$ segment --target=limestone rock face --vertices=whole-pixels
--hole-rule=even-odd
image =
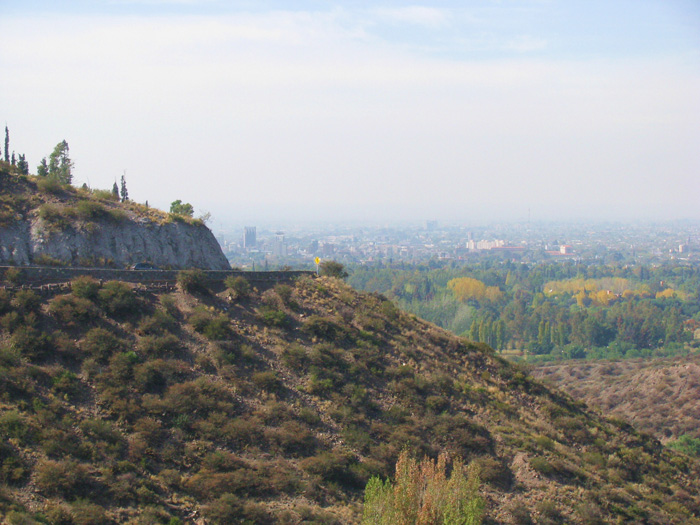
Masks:
[[[130,217],[119,221],[107,220],[95,221],[85,224],[73,224],[59,230],[53,228],[42,219],[36,216],[28,220],[16,222],[6,227],[0,227],[0,264],[30,265],[40,261],[42,255],[56,259],[73,266],[115,264],[118,268],[141,262],[148,262],[162,268],[170,267],[174,269],[195,268],[218,270],[230,269],[230,265],[211,231],[203,224],[189,224],[183,221],[175,221],[162,224],[147,219]]]

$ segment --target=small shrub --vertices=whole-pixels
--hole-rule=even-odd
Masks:
[[[266,305],[265,307],[261,308],[258,316],[263,323],[270,326],[281,327],[286,327],[291,324],[291,320],[287,314],[281,310],[277,310]]]
[[[335,261],[324,261],[320,263],[319,270],[319,275],[324,276],[332,277],[340,279],[344,279],[349,276],[347,272],[342,264]]]
[[[205,273],[201,270],[197,269],[193,269],[189,270],[183,270],[178,272],[177,277],[177,283],[183,291],[191,294],[196,293],[201,293],[205,294],[209,292],[207,285],[207,281]]]
[[[284,388],[276,372],[271,370],[253,373],[252,382],[258,387],[268,392],[279,392]]]
[[[87,299],[71,295],[57,296],[49,302],[48,311],[53,317],[64,325],[69,327],[73,327],[91,322],[99,317],[98,311],[91,301]]]
[[[81,349],[100,361],[105,362],[114,354],[124,351],[125,347],[124,342],[106,330],[101,328],[92,328],[86,335],[84,339],[81,343]]]
[[[62,189],[62,185],[56,178],[52,177],[40,177],[37,181],[37,187],[42,193],[56,194],[60,193]]]
[[[85,275],[83,276],[78,276],[71,281],[71,286],[72,294],[77,297],[94,301],[96,301],[98,297],[98,293],[101,287],[99,281],[89,276]]]
[[[117,281],[108,281],[98,293],[99,301],[104,310],[111,314],[121,316],[136,313],[140,306],[139,300],[129,285],[125,283]]]
[[[230,276],[225,279],[224,283],[227,288],[234,293],[236,298],[242,299],[246,298],[250,295],[251,287],[249,281],[242,276]]]
[[[107,215],[107,210],[101,203],[89,200],[81,200],[75,205],[74,210],[75,215],[80,219],[86,221],[99,219]]]
[[[59,495],[65,498],[73,499],[88,490],[90,486],[90,477],[86,468],[82,465],[70,460],[59,461],[47,460],[41,460],[35,468],[35,478],[37,486],[48,495]]]
[[[41,304],[41,298],[34,292],[30,290],[18,290],[15,294],[11,301],[12,307],[24,315],[31,312],[36,313],[39,311]]]
[[[315,315],[312,315],[304,322],[301,328],[302,331],[310,335],[330,340],[334,340],[341,337],[343,332],[342,328],[330,320],[326,318]]]
[[[546,476],[552,475],[555,471],[554,467],[550,463],[547,459],[537,456],[530,459],[530,466],[537,472]]]
[[[139,349],[144,353],[150,357],[162,357],[168,355],[172,355],[180,351],[182,348],[180,340],[172,334],[167,334],[160,336],[145,336],[140,339],[139,344]]]
[[[11,267],[6,269],[3,276],[4,280],[10,283],[15,285],[20,283],[22,278],[22,271],[15,267]]]
[[[159,335],[176,330],[178,326],[174,317],[166,311],[160,310],[156,310],[153,315],[145,318],[141,321],[138,328],[141,333],[145,335]]]
[[[32,327],[24,326],[20,326],[13,334],[10,340],[10,347],[30,360],[37,359],[44,357],[51,349],[50,344],[51,340],[48,336]]]

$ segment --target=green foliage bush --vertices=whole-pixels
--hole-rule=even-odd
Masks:
[[[266,325],[278,327],[287,327],[291,324],[291,320],[286,313],[269,306],[264,306],[260,309],[258,317]]]
[[[154,336],[145,336],[139,339],[139,350],[149,357],[158,357],[171,356],[181,351],[182,345],[179,339],[174,334],[164,334],[166,335]]]
[[[188,319],[188,323],[199,333],[203,334],[207,339],[214,340],[225,340],[231,336],[231,331],[230,320],[224,313],[217,313],[204,307],[198,307]]]
[[[71,290],[73,295],[77,297],[94,301],[98,300],[98,293],[101,287],[100,282],[88,275],[75,277],[71,282]]]
[[[81,349],[101,362],[107,362],[112,355],[124,351],[126,347],[124,342],[108,331],[102,328],[94,328],[87,332],[80,345]]]
[[[328,319],[317,315],[312,315],[306,320],[305,320],[301,328],[302,331],[310,335],[325,339],[332,341],[335,340],[342,339],[344,335],[344,330],[339,325]]]
[[[41,298],[36,293],[31,290],[19,290],[14,295],[11,301],[11,306],[16,310],[22,314],[25,315],[29,313],[35,313],[39,312],[41,304]]]
[[[250,295],[251,287],[249,281],[242,276],[228,276],[224,282],[225,286],[235,294],[236,298],[242,299],[246,298]]]
[[[58,495],[71,500],[79,497],[89,490],[92,481],[87,468],[83,465],[71,460],[55,461],[46,459],[40,461],[35,468],[35,478],[37,486],[48,495]]]
[[[51,349],[51,338],[44,333],[30,326],[20,326],[14,332],[10,340],[10,347],[28,359],[32,360],[44,358]]]
[[[334,277],[335,278],[344,279],[348,277],[348,273],[342,264],[335,261],[322,261],[319,266],[319,274],[322,276]]]
[[[189,270],[183,270],[178,272],[177,277],[177,283],[183,291],[191,294],[196,293],[200,293],[205,294],[209,293],[206,276],[202,270],[196,269]]]
[[[172,315],[165,311],[159,309],[155,311],[153,315],[145,318],[139,323],[139,331],[145,335],[163,335],[163,334],[175,331],[178,327],[177,321]]]
[[[49,302],[48,311],[54,318],[65,326],[72,327],[88,324],[99,317],[99,312],[91,301],[87,299],[71,295],[57,296]]]
[[[125,283],[117,281],[107,281],[98,293],[99,303],[106,312],[112,315],[118,316],[122,316],[134,314],[138,312],[140,308],[140,302],[130,286]]]

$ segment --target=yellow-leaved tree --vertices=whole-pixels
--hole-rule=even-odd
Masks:
[[[447,476],[447,468],[450,461],[449,454],[441,453],[436,461],[426,457],[420,462],[410,457],[405,449],[398,458],[394,484],[389,480],[383,481],[377,477],[371,478],[366,486],[362,525],[481,525],[485,504],[478,492],[479,484],[478,473],[474,465],[465,466],[460,458],[453,459],[451,474]]]

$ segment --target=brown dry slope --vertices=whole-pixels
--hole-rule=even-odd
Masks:
[[[388,476],[401,449],[433,457],[444,450],[479,464],[489,523],[699,523],[700,509],[700,470],[694,461],[664,449],[659,442],[618,422],[606,420],[564,393],[544,386],[481,345],[475,345],[401,311],[382,296],[357,293],[339,280],[303,278],[292,284],[247,294],[239,281],[220,288],[170,294],[138,293],[127,283],[76,280],[69,294],[41,298],[23,290],[0,291],[0,511],[16,522],[107,523],[354,523],[360,520],[363,487],[371,475]]]
[[[534,376],[544,380],[605,413],[621,417],[633,424],[639,430],[650,433],[662,442],[678,439],[682,434],[700,439],[700,355],[665,359],[646,359],[588,362],[571,362],[538,366],[532,372]]]

